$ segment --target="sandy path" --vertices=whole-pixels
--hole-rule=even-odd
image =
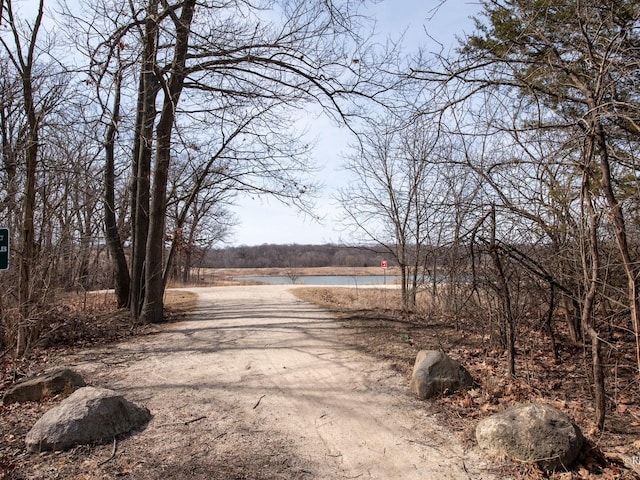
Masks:
[[[146,450],[148,477],[157,479],[160,471],[167,471],[166,478],[204,478],[214,459],[231,458],[230,462],[259,462],[272,469],[277,458],[279,478],[331,479],[344,478],[377,479],[492,479],[476,456],[463,450],[429,415],[424,403],[413,398],[407,391],[407,381],[383,363],[342,344],[345,333],[329,314],[294,297],[285,286],[198,288],[199,305],[191,320],[169,326],[163,333],[106,350],[89,362],[78,358],[75,365],[100,383],[125,392],[128,397],[147,406],[155,416],[145,431],[124,442],[129,452]],[[253,454],[233,457],[241,449],[249,449]],[[144,471],[144,461],[137,462],[138,473]]]

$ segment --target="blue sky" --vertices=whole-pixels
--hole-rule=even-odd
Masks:
[[[240,223],[235,227],[229,245],[259,245],[264,243],[285,244],[315,244],[348,242],[352,239],[339,228],[339,208],[333,199],[336,189],[350,181],[342,167],[351,137],[346,128],[333,125],[327,118],[309,119],[310,138],[317,138],[317,144],[313,157],[321,170],[318,174],[318,180],[324,187],[317,201],[316,215],[324,218],[324,222],[320,224],[296,211],[293,207],[286,207],[274,199],[265,197],[260,198],[238,197],[236,206],[232,210]],[[379,0],[367,13],[376,19],[380,42],[384,42],[386,37],[397,38],[405,31],[404,43],[405,52],[410,53],[422,45],[427,51],[440,50],[435,40],[450,48],[455,42],[455,37],[471,32],[472,24],[470,17],[481,10],[477,0]],[[35,5],[33,0],[17,3],[26,12]]]
[[[319,181],[325,185],[317,202],[317,214],[326,219],[321,225],[270,198],[239,198],[237,207],[232,209],[241,223],[235,228],[230,243],[234,245],[257,245],[265,243],[284,244],[314,244],[347,242],[351,240],[346,232],[340,231],[338,207],[332,197],[337,189],[349,180],[341,169],[350,139],[346,129],[333,126],[325,117],[310,122],[310,134],[318,140],[314,156],[316,161],[322,168],[318,175]],[[437,50],[437,45],[429,36],[445,45],[454,45],[455,37],[471,31],[472,23],[470,17],[480,11],[477,1],[452,0],[384,0],[373,8],[371,13],[377,20],[377,28],[382,38],[389,36],[395,38],[405,31],[404,49],[408,54],[422,44],[428,51]]]

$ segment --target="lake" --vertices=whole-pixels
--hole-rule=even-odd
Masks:
[[[336,285],[345,286],[376,285],[391,284],[397,282],[400,278],[399,276],[387,275],[386,277],[382,275],[361,275],[357,276],[337,275],[312,275],[304,276],[302,275],[296,278],[295,284],[302,285]],[[292,279],[288,276],[243,276],[241,277],[236,277],[235,280],[242,281],[250,281],[267,284],[293,284]]]

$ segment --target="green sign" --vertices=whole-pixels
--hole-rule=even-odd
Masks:
[[[0,270],[8,270],[9,266],[9,254],[10,250],[9,235],[9,228],[0,228]]]

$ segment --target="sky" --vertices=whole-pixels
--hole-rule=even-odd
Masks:
[[[324,185],[316,202],[315,214],[325,219],[321,224],[299,213],[295,208],[285,206],[271,198],[260,198],[240,197],[232,210],[239,222],[229,240],[229,245],[301,244],[349,243],[354,240],[349,233],[340,227],[340,209],[334,199],[337,190],[349,181],[348,173],[343,170],[344,158],[352,138],[346,128],[333,125],[326,117],[309,120],[310,137],[318,139],[313,157],[320,170],[317,175],[317,180]],[[456,0],[384,0],[371,9],[371,15],[376,18],[377,25],[376,30],[380,32],[381,41],[388,36],[395,38],[405,31],[405,50],[408,54],[422,44],[429,51],[438,50],[435,39],[445,45],[453,46],[456,36],[471,32],[473,23],[470,17],[480,11],[477,1]]]
[[[347,128],[336,126],[326,117],[314,115],[308,119],[309,139],[316,139],[316,146],[312,158],[320,169],[315,180],[324,186],[319,193],[314,214],[324,220],[320,223],[300,213],[293,207],[288,207],[270,197],[238,197],[235,206],[230,209],[239,222],[228,239],[227,245],[303,244],[351,243],[354,239],[340,227],[340,209],[334,198],[339,188],[345,186],[350,180],[348,173],[342,167],[345,161],[344,157],[353,139]],[[404,32],[404,51],[409,54],[422,46],[428,51],[439,51],[438,41],[448,49],[456,45],[455,37],[472,31],[473,23],[470,16],[477,14],[480,8],[477,0],[379,0],[365,13],[376,19],[376,30],[379,36],[378,41],[383,43],[387,37],[396,39]],[[33,4],[28,0],[20,5],[26,9]]]

